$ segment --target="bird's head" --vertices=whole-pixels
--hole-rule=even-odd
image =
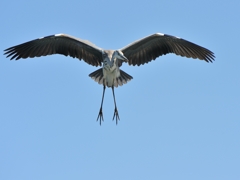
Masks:
[[[123,62],[128,62],[128,60],[120,50],[116,50],[115,52],[114,50],[113,57],[112,55],[113,59],[115,58],[125,61]]]

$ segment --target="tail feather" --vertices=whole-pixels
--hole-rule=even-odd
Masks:
[[[122,85],[127,83],[128,82],[132,79],[134,78],[125,72],[121,70],[120,71],[120,76],[115,79],[114,81],[114,85],[115,87],[122,86]],[[101,67],[100,69],[99,69],[95,71],[88,75],[91,77],[91,78],[97,82],[99,83],[97,84],[103,84],[103,79],[104,81],[103,75],[103,71]]]
[[[90,74],[89,75],[92,79],[100,84],[103,84],[103,72],[101,67],[100,69],[99,69],[95,71]]]
[[[122,77],[126,82],[126,83],[132,79],[134,78],[123,71],[121,69],[120,72],[121,76],[119,77]],[[125,84],[125,83],[124,82],[124,84]]]
[[[133,79],[134,78],[125,72],[121,70],[120,71],[120,75],[117,79],[117,81],[119,86],[123,86],[122,85],[127,83]]]

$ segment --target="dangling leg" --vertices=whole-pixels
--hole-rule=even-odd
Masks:
[[[106,86],[104,84],[103,87],[103,93],[102,98],[101,105],[98,117],[97,118],[97,122],[100,117],[100,124],[101,126],[101,121],[104,121],[103,117],[102,108],[104,98],[105,90]]]
[[[112,86],[112,90],[113,94],[115,107],[114,111],[113,120],[114,120],[115,115],[116,117],[116,125],[119,119],[120,120],[118,113],[117,107],[116,104],[115,96],[114,91],[114,86]]]

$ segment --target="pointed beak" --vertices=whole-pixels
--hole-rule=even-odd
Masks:
[[[128,58],[127,58],[123,55],[121,55],[121,59],[126,62],[128,62]]]
[[[124,60],[122,61],[128,62],[128,59],[122,54],[120,54],[119,57],[119,59]]]

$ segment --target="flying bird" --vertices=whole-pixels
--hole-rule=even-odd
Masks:
[[[66,34],[56,34],[40,38],[18,45],[5,49],[5,55],[11,59],[19,60],[20,59],[31,58],[55,54],[60,54],[83,60],[88,64],[94,66],[101,66],[101,68],[88,75],[98,83],[103,85],[103,91],[100,109],[98,114],[97,121],[100,120],[100,126],[103,119],[104,121],[102,108],[106,86],[112,88],[115,109],[114,107],[113,121],[116,118],[116,125],[120,119],[116,103],[114,88],[125,84],[130,81],[133,77],[120,69],[123,63],[128,63],[129,65],[138,66],[143,65],[155,59],[160,56],[165,55],[169,53],[173,53],[184,57],[203,60],[207,62],[213,62],[215,57],[213,52],[203,47],[178,37],[160,33],[155,33],[134,42],[118,50],[106,50],[101,48],[86,40],[79,39]]]

